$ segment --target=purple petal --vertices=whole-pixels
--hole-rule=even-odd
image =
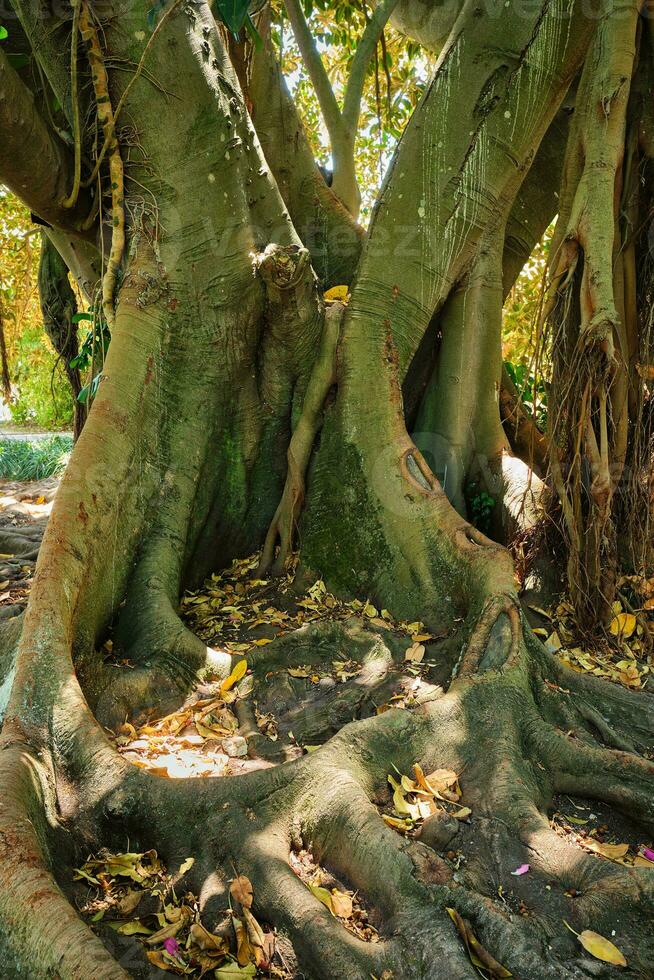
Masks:
[[[643,847],[641,852],[643,857],[650,861],[654,862],[654,850],[646,847]]]
[[[510,874],[514,876],[520,876],[526,874],[530,869],[530,864],[523,864]]]
[[[179,953],[179,945],[176,939],[172,938],[166,938],[163,942],[163,947],[169,955],[173,956],[177,956]]]

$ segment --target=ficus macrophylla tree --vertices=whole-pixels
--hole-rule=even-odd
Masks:
[[[157,849],[171,867],[194,854],[193,885],[203,902],[222,897],[235,868],[253,882],[256,913],[289,937],[305,977],[466,978],[476,973],[445,909],[464,915],[491,956],[525,980],[609,975],[610,967],[589,958],[564,924],[618,937],[633,976],[650,976],[654,869],[617,865],[583,851],[554,834],[546,815],[556,793],[597,799],[638,825],[645,838],[654,834],[654,706],[650,698],[570,671],[544,650],[523,619],[508,542],[512,533],[528,531],[543,504],[562,515],[574,588],[604,616],[633,504],[648,494],[646,419],[651,311],[651,262],[647,238],[652,199],[652,20],[637,0],[537,0],[533,4],[386,2],[368,11],[376,30],[387,17],[433,52],[433,75],[402,136],[366,232],[354,220],[358,197],[348,159],[359,81],[344,107],[324,90],[320,105],[331,105],[337,179],[329,187],[313,160],[302,124],[277,65],[266,6],[251,5],[257,42],[236,41],[223,24],[228,6],[178,0],[151,10],[133,0],[61,6],[11,0],[8,34],[28,63],[16,70],[0,47],[0,179],[28,204],[64,261],[111,327],[112,339],[95,400],[64,477],[43,540],[28,610],[5,628],[3,657],[6,706],[0,755],[0,930],[4,975],[66,978],[146,976],[148,962],[99,923],[93,932],[64,896],[74,865],[95,849]],[[203,671],[228,676],[232,658],[201,643],[178,618],[179,595],[213,570],[262,548],[259,575],[277,572],[298,548],[302,578],[322,576],[332,591],[365,599],[440,636],[450,684],[409,709],[375,713],[375,685],[403,675],[403,654],[373,628],[314,626],[302,637],[304,663],[347,657],[386,665],[363,695],[355,680],[340,686],[341,700],[293,705],[295,735],[309,722],[323,744],[317,752],[236,778],[164,780],[147,774],[119,756],[103,727],[180,703]],[[548,435],[536,431],[502,382],[501,319],[503,298],[554,214],[560,214],[542,323],[551,335],[554,376]],[[473,820],[458,833],[465,862],[456,872],[438,851],[389,829],[378,814],[390,771],[408,772],[417,761],[426,773],[442,766],[459,773]],[[362,893],[375,914],[382,941],[368,945],[349,934],[293,875],[287,856],[298,839]],[[492,540],[467,520],[469,483],[492,487],[497,506]],[[255,699],[265,700],[270,669],[293,653],[288,637],[251,656]],[[528,915],[518,915],[497,886],[523,862],[531,868],[519,881]],[[331,285],[349,285],[349,303],[324,306],[323,291]],[[293,1],[287,14],[299,32],[311,30],[305,10]],[[106,666],[102,647],[108,637],[129,670]],[[321,86],[328,79],[314,60],[310,71]],[[507,403],[516,425],[501,426]],[[318,50],[304,34],[308,60]]]

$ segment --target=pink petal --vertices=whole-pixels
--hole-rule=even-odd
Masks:
[[[179,953],[179,945],[176,939],[172,938],[166,938],[163,942],[163,947],[169,955],[173,956],[177,956]]]
[[[520,876],[526,874],[530,869],[530,864],[523,864],[510,874],[514,876]]]
[[[654,850],[643,846],[641,853],[643,857],[650,861],[654,862]]]

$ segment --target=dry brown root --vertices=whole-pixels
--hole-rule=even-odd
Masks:
[[[336,379],[336,355],[344,306],[339,302],[327,308],[321,340],[307,388],[299,418],[288,447],[287,456],[288,471],[283,493],[267,534],[262,553],[258,574],[265,574],[272,566],[273,574],[281,574],[292,549],[295,530],[305,500],[305,476],[315,439],[321,425],[323,406],[330,389]],[[279,551],[275,559],[275,548],[279,540]]]
[[[615,5],[599,27],[579,85],[576,110],[567,153],[559,222],[552,250],[554,263],[548,311],[553,313],[555,366],[551,404],[558,406],[551,420],[550,464],[556,491],[561,503],[569,551],[570,591],[580,619],[586,625],[609,618],[616,582],[615,563],[614,495],[624,468],[627,449],[627,368],[630,357],[624,303],[625,291],[620,210],[629,94],[636,61],[640,4],[626,0]]]

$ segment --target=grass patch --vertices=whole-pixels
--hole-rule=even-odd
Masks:
[[[37,480],[62,473],[67,464],[73,444],[72,437],[56,435],[52,437],[32,441],[15,439],[0,438],[0,479],[19,481]]]

